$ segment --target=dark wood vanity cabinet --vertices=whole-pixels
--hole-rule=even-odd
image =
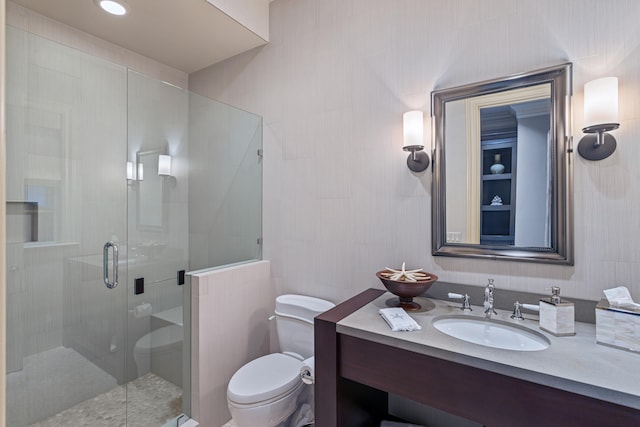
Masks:
[[[315,318],[315,364],[316,376],[315,391],[316,427],[377,427],[387,416],[388,393],[392,393],[491,427],[536,426],[562,427],[581,426],[640,426],[640,412],[631,408],[492,372],[351,336],[337,332],[336,324],[342,319],[380,296],[384,290],[369,289]]]

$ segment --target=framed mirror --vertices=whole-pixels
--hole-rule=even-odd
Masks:
[[[570,63],[516,75],[432,92],[432,117],[434,129],[432,212],[432,253],[436,256],[476,257],[564,264],[573,265],[573,193],[572,147],[570,133],[572,82],[572,67]]]

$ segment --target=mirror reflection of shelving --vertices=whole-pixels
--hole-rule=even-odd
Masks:
[[[488,244],[513,245],[515,230],[515,208],[516,146],[516,137],[507,138],[493,139],[482,141],[481,215],[481,233],[480,244]]]

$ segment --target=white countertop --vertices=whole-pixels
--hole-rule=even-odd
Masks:
[[[337,323],[337,332],[379,343],[474,367],[614,403],[640,410],[640,354],[596,344],[595,325],[575,322],[576,336],[558,337],[539,329],[537,317],[524,311],[525,321],[517,321],[510,319],[511,312],[500,310],[493,318],[530,328],[546,336],[552,344],[545,350],[529,352],[497,349],[466,342],[449,336],[435,329],[431,324],[434,318],[444,315],[461,315],[466,313],[459,309],[461,303],[430,299],[436,306],[433,310],[422,312],[409,312],[410,316],[422,327],[422,331],[404,332],[393,332],[378,313],[379,308],[387,308],[386,301],[395,297],[388,292]],[[484,317],[482,307],[472,306],[473,310],[468,316]],[[415,298],[418,303],[426,298]]]

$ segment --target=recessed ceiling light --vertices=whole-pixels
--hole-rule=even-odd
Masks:
[[[96,0],[96,3],[105,11],[111,14],[120,16],[125,15],[128,11],[128,5],[122,1],[106,0]]]

